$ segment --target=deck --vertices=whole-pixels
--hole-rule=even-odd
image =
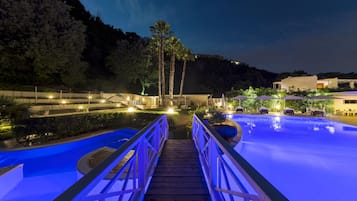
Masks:
[[[155,170],[151,183],[145,196],[144,200],[149,201],[198,201],[209,201],[211,200],[204,178],[200,165],[197,152],[194,146],[193,140],[189,139],[169,139],[166,143],[159,160],[158,165]]]

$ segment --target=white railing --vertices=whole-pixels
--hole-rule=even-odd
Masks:
[[[166,115],[162,115],[149,125],[140,131],[100,164],[74,184],[68,189],[55,199],[56,201],[97,200],[141,200],[148,187],[162,149],[168,137],[168,125]]]
[[[198,116],[194,114],[192,129],[192,136],[199,154],[200,161],[211,197],[213,201],[232,200],[230,201],[240,200],[273,201],[271,200],[283,201],[288,199],[283,195],[258,172],[241,156],[214,130],[204,121]]]

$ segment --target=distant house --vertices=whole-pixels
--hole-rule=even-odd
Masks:
[[[335,98],[333,102],[334,114],[340,115],[351,116],[357,116],[357,91],[346,91],[342,92],[333,92],[332,94]]]
[[[328,88],[330,89],[347,88],[354,89],[357,82],[357,79],[344,79],[334,78],[320,79],[315,75],[311,76],[302,76],[294,77],[290,76],[277,82],[273,82],[273,88],[288,91],[301,91],[312,90]]]

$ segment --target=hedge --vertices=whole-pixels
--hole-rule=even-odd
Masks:
[[[137,113],[88,113],[86,114],[63,116],[52,117],[32,118],[25,120],[21,123],[21,126],[17,126],[14,130],[15,135],[18,140],[23,139],[28,135],[36,134],[40,139],[42,141],[47,141],[51,139],[58,139],[66,137],[74,136],[90,132],[106,129],[116,129],[126,127],[130,127],[137,128],[139,130],[159,116],[157,114]]]

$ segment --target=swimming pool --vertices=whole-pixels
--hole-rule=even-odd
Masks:
[[[20,163],[24,163],[23,170],[24,178],[15,188],[4,196],[1,200],[8,201],[26,200],[29,201],[45,201],[52,200],[74,183],[78,178],[76,167],[77,161],[85,154],[101,147],[106,146],[113,148],[117,148],[125,142],[124,138],[130,138],[138,131],[133,129],[122,129],[119,130],[96,136],[68,143],[60,144],[46,147],[15,151],[0,151],[0,167],[3,167]]]
[[[295,117],[281,116],[243,115],[232,115],[231,119],[240,124],[242,128],[242,140],[233,148],[239,153],[290,200],[296,201],[305,200],[353,200],[357,195],[357,127],[320,118]]]

